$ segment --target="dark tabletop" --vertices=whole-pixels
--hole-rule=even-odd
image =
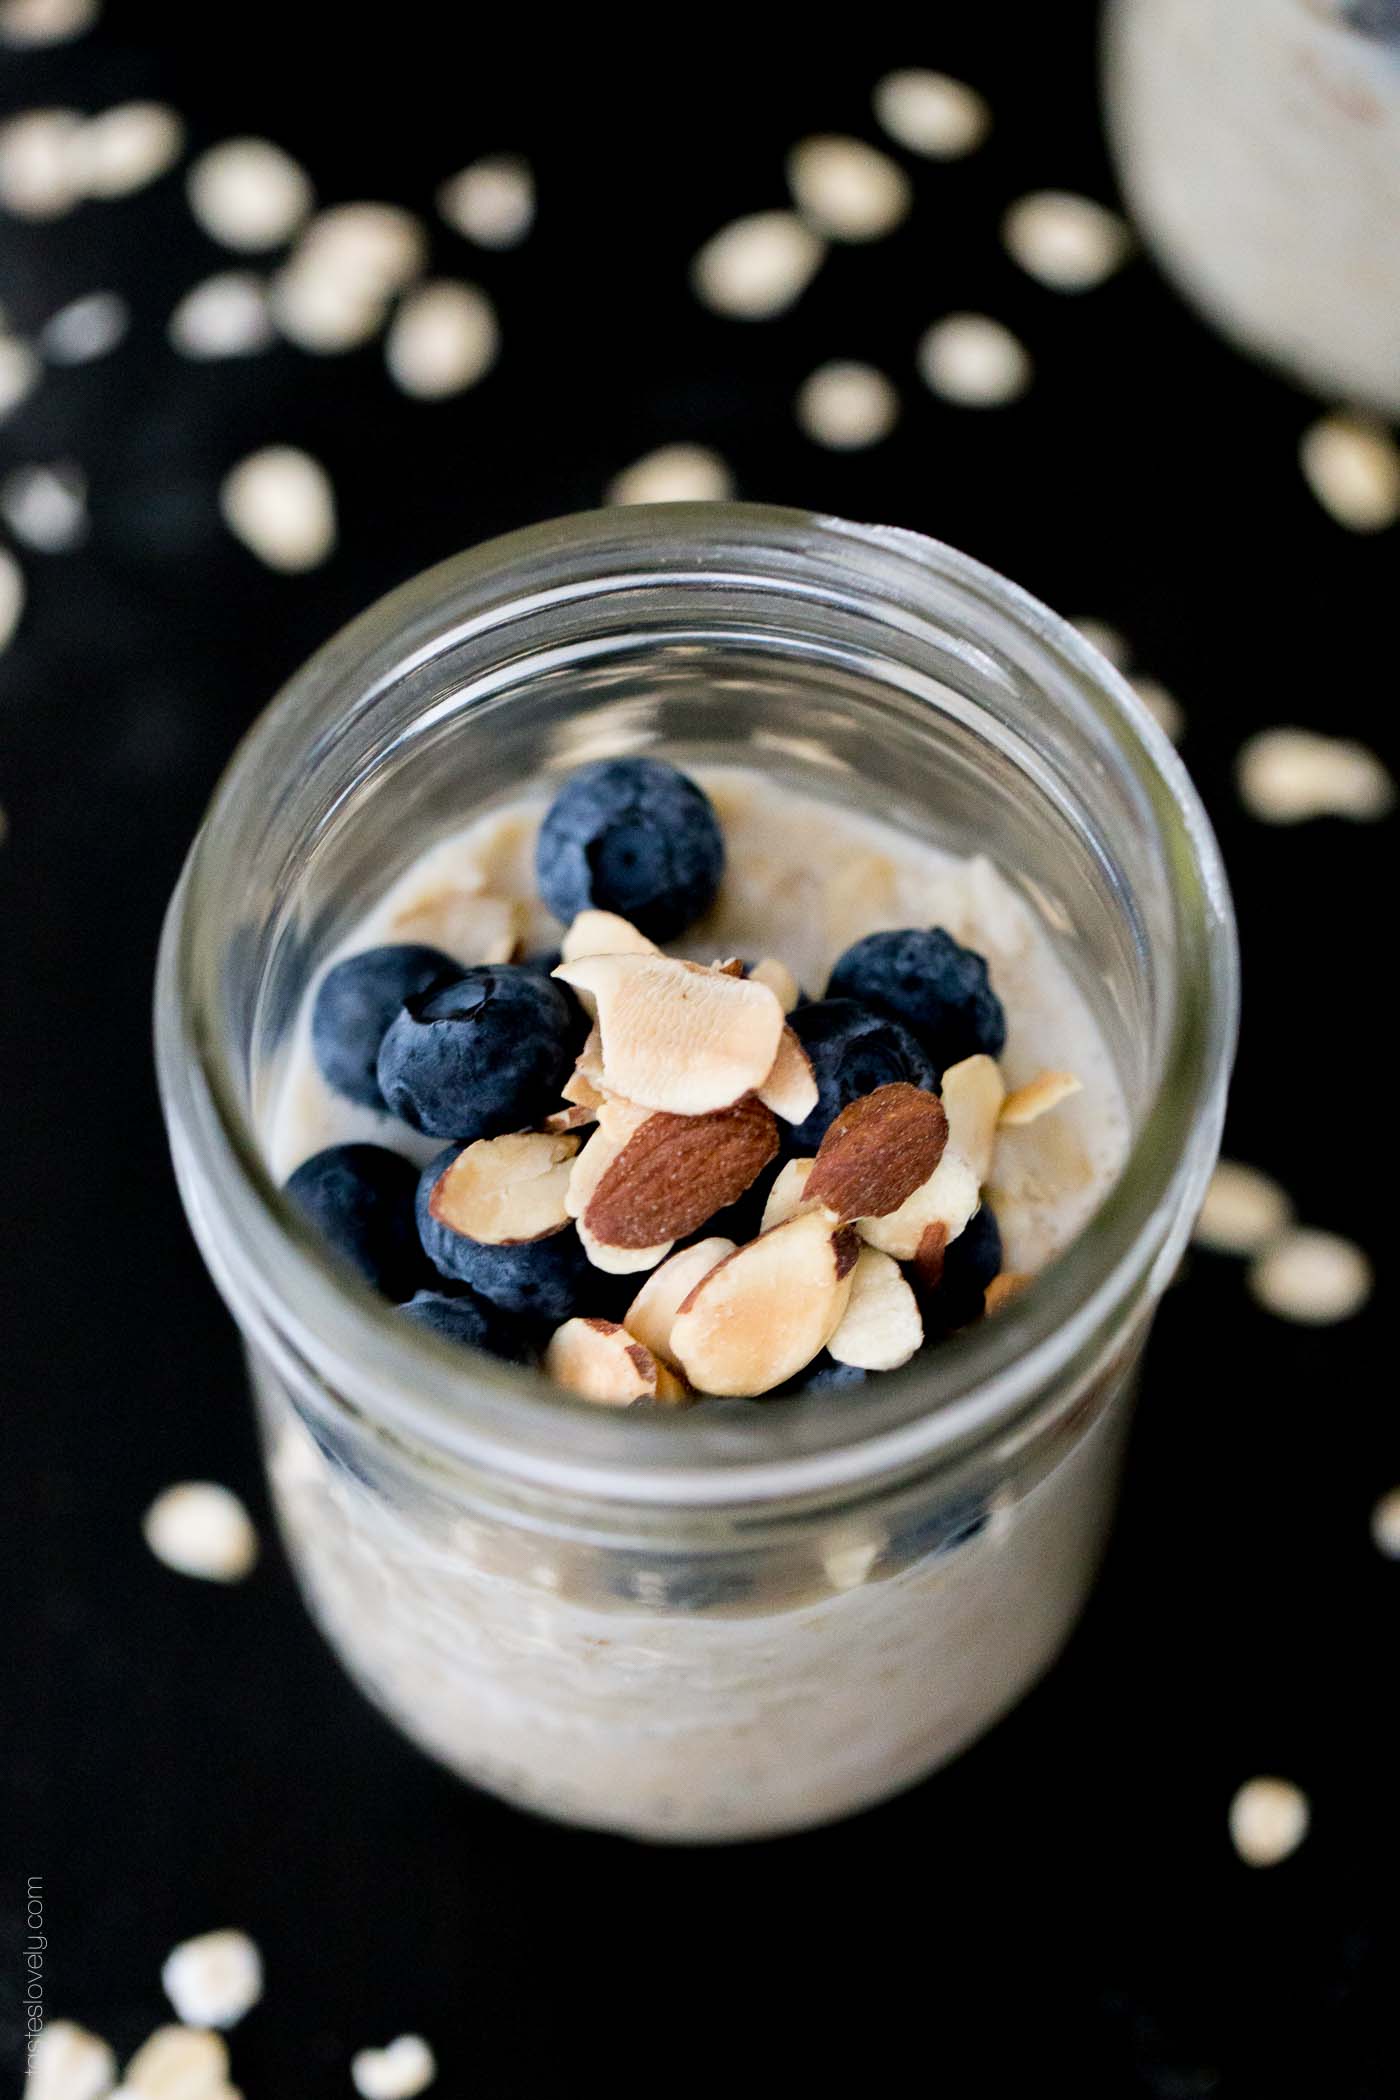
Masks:
[[[1199,1253],[1161,1311],[1109,1567],[1067,1658],[1010,1719],[933,1783],[835,1830],[746,1848],[661,1851],[548,1826],[468,1790],[409,1749],[352,1689],[304,1616],[270,1530],[234,1332],[189,1240],[169,1171],[147,1049],[150,982],[161,912],[205,799],[239,731],[313,646],[384,589],[483,535],[596,503],[614,472],[665,440],[698,438],[730,462],[740,494],[924,529],[968,549],[1067,612],[1110,619],[1186,711],[1183,754],[1220,830],[1243,922],[1247,1009],[1226,1149],[1275,1173],[1306,1217],[1381,1253],[1391,1214],[1381,982],[1392,826],[1264,827],[1238,801],[1232,764],[1251,731],[1290,720],[1365,738],[1394,760],[1395,535],[1348,535],[1307,494],[1295,450],[1316,405],[1208,333],[1143,258],[1085,297],[1063,298],[1018,273],[996,238],[1005,204],[1043,185],[1114,197],[1096,111],[1091,8],[935,8],[900,38],[809,10],[778,35],[729,16],[486,24],[476,11],[259,5],[119,6],[70,47],[0,55],[0,111],[158,96],[180,110],[194,150],[236,131],[276,137],[308,166],[324,199],[389,196],[434,223],[434,267],[484,284],[499,307],[505,350],[482,385],[440,405],[397,393],[374,346],[337,360],[291,350],[198,366],[168,348],[163,325],[179,294],[230,259],[195,229],[178,177],[39,226],[0,217],[0,303],[21,335],[80,293],[111,288],[131,302],[132,333],[109,358],[48,376],[0,429],[0,466],[70,460],[87,476],[90,537],[63,555],[20,549],[28,606],[0,666],[0,1061],[8,1592],[0,2044],[20,2064],[24,1877],[44,1877],[49,2016],[81,2019],[128,2052],[165,2013],[158,1967],[175,1940],[236,1922],[263,1948],[267,1996],[232,2036],[235,2081],[254,2100],[346,2094],[349,2053],[409,2029],[430,2037],[445,2095],[551,2095],[596,2080],[619,2092],[844,2090],[835,2051],[854,2048],[860,2090],[968,2093],[1381,2096],[1395,2074],[1395,1735],[1383,1718],[1400,1574],[1370,1543],[1369,1510],[1400,1474],[1379,1308],[1319,1331],[1268,1317],[1231,1259]],[[809,131],[875,132],[868,94],[887,66],[935,64],[982,86],[997,115],[988,146],[959,164],[910,161],[916,209],[889,240],[840,251],[789,315],[752,327],[704,313],[687,289],[687,258],[728,217],[783,200],[783,152]],[[265,569],[219,523],[215,489],[232,461],[273,440],[305,445],[333,475],[342,529],[331,560],[300,578]],[[147,1552],[139,1516],[163,1485],[194,1476],[235,1486],[265,1527],[263,1564],[232,1589],[181,1579]],[[1024,337],[1037,379],[1020,404],[982,416],[935,401],[913,366],[922,329],[948,308],[986,309]],[[489,149],[527,154],[540,185],[538,228],[514,253],[477,252],[432,219],[436,183]],[[880,365],[904,396],[896,435],[850,457],[818,449],[794,423],[791,396],[814,365],[840,355]],[[1288,1863],[1259,1872],[1233,1853],[1225,1817],[1235,1787],[1257,1772],[1286,1774],[1311,1797],[1312,1834]]]

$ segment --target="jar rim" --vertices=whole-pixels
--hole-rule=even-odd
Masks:
[[[857,1491],[892,1474],[931,1468],[1009,1434],[1057,1377],[1087,1354],[1137,1294],[1159,1292],[1179,1259],[1215,1156],[1238,1015],[1238,960],[1229,892],[1214,835],[1180,758],[1129,686],[1063,619],[993,570],[930,537],[758,504],[633,506],[550,521],[486,542],[398,587],[324,645],[269,704],[235,750],[212,798],[167,915],[157,984],[157,1050],[163,1100],[185,1202],[208,1264],[246,1336],[290,1378],[442,1466],[574,1500],[692,1508],[748,1506]],[[650,1413],[594,1408],[513,1367],[455,1349],[344,1276],[270,1175],[217,1018],[220,944],[210,933],[237,906],[239,826],[260,768],[285,764],[289,742],[314,761],[318,720],[325,729],[454,640],[507,625],[551,593],[584,597],[649,581],[709,586],[741,561],[746,584],[796,587],[820,555],[892,626],[934,629],[925,601],[934,581],[975,613],[979,605],[1057,661],[1149,798],[1169,874],[1181,970],[1162,1073],[1114,1186],[1068,1248],[1000,1313],[863,1392],[858,1408],[834,1394],[794,1427],[792,1409],[758,1411],[739,1433],[706,1421],[705,1408]]]

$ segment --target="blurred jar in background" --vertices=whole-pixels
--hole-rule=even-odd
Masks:
[[[1232,340],[1271,359],[1318,392],[1400,416],[1400,0],[1109,0],[1105,37],[1105,111],[1122,185],[1143,232],[1179,285]]]

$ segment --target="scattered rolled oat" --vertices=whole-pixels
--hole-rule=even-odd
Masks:
[[[1180,703],[1160,680],[1135,673],[1129,681],[1138,697],[1171,742],[1177,743],[1185,731],[1185,715]]]
[[[648,503],[726,501],[733,493],[733,481],[729,468],[718,454],[697,444],[679,443],[661,447],[640,459],[616,476],[606,491],[606,502],[621,505]]]
[[[228,2049],[220,2036],[202,2027],[167,2025],[155,2030],[127,2065],[117,2100],[206,2100],[225,2100],[229,2064]]]
[[[1343,1321],[1360,1310],[1370,1295],[1373,1277],[1368,1257],[1353,1242],[1333,1233],[1299,1227],[1291,1228],[1265,1248],[1249,1270],[1249,1286],[1256,1299],[1268,1311],[1303,1325],[1325,1325]]]
[[[1280,1863],[1296,1850],[1308,1832],[1310,1813],[1307,1797],[1293,1782],[1273,1777],[1258,1777],[1243,1784],[1231,1800],[1228,1819],[1231,1840],[1241,1858],[1250,1866],[1265,1867]]]
[[[988,316],[967,312],[947,315],[926,332],[918,348],[919,369],[929,388],[944,399],[962,406],[989,407],[1007,404],[1026,392],[1032,373],[1031,361],[1022,344],[1006,327]]]
[[[432,2050],[421,2036],[403,2035],[382,2049],[366,2049],[357,2053],[350,2064],[352,2081],[364,2100],[412,2100],[432,2083],[436,2075],[436,2065]]]
[[[461,391],[479,381],[496,361],[500,339],[494,307],[483,291],[464,282],[441,281],[423,285],[406,296],[394,319],[386,343],[386,360],[391,376],[406,393],[424,399],[441,399]]]
[[[912,68],[893,71],[878,82],[873,95],[874,113],[883,130],[908,150],[934,159],[949,160],[968,155],[980,145],[990,129],[991,114],[985,99],[970,86],[948,75],[925,69]]]
[[[787,310],[807,288],[825,256],[825,243],[793,212],[772,210],[741,217],[724,227],[702,246],[692,264],[691,281],[697,296],[713,310],[733,317],[756,320],[769,319]]]
[[[0,545],[0,651],[9,644],[18,626],[23,610],[26,595],[23,574],[18,564],[8,550]]]
[[[1371,1519],[1371,1535],[1378,1550],[1389,1559],[1400,1559],[1400,1486],[1381,1498],[1374,1507]]]
[[[1300,465],[1314,497],[1339,524],[1352,531],[1367,533],[1383,530],[1400,518],[1400,450],[1391,434],[1380,422],[1355,414],[1337,412],[1321,418],[1305,432],[1300,442]]]
[[[65,108],[43,108],[25,112],[0,125],[0,206],[19,217],[37,220],[55,219],[72,209],[83,196],[82,157],[78,143],[84,122],[79,112]]]
[[[174,348],[189,357],[211,359],[252,354],[267,348],[275,338],[266,288],[262,280],[250,272],[232,271],[216,274],[192,288],[178,303],[168,323],[168,337]]]
[[[1002,241],[1015,262],[1028,274],[1050,288],[1067,292],[1083,291],[1101,283],[1125,261],[1133,244],[1127,224],[1119,215],[1085,196],[1063,191],[1049,190],[1029,194],[1010,207],[1002,222]]]
[[[0,421],[27,398],[41,378],[41,367],[38,359],[27,345],[13,338],[0,335]]]
[[[1070,623],[1087,643],[1108,661],[1116,669],[1125,670],[1131,658],[1131,651],[1127,640],[1115,627],[1097,618],[1085,616],[1072,619]]]
[[[261,252],[284,244],[299,230],[314,208],[314,193],[308,176],[284,150],[267,139],[235,136],[207,150],[192,164],[187,177],[187,192],[193,214],[204,232],[220,244],[242,252]]]
[[[359,202],[335,206],[318,214],[304,230],[288,262],[273,281],[271,292],[274,319],[287,338],[315,354],[341,354],[371,339],[383,326],[390,302],[419,276],[427,259],[426,235],[413,215],[389,203]]]
[[[15,468],[0,484],[0,515],[18,540],[40,552],[57,553],[72,550],[87,536],[88,520],[85,501],[86,485],[81,471],[69,462]]]
[[[162,1968],[162,1985],[180,2020],[189,2026],[228,2029],[243,2017],[263,1994],[262,1960],[255,1944],[244,1932],[223,1928],[191,1939],[173,1949]]]
[[[529,164],[519,155],[501,154],[482,157],[443,183],[437,194],[437,208],[445,223],[478,245],[497,250],[513,248],[523,241],[533,225],[536,205],[534,181]]]
[[[38,345],[50,363],[65,366],[83,365],[109,353],[123,341],[130,327],[130,310],[125,299],[115,292],[97,291],[75,299],[52,316],[41,331]]]
[[[1239,1162],[1221,1159],[1213,1173],[1193,1235],[1195,1242],[1218,1252],[1245,1255],[1256,1254],[1287,1229],[1292,1219],[1292,1204],[1282,1188],[1260,1170]]]
[[[92,198],[117,198],[143,189],[170,170],[184,149],[185,127],[179,115],[166,105],[147,101],[135,101],[110,108],[84,123],[76,145],[81,157],[83,190]]]
[[[834,450],[853,450],[873,445],[889,434],[899,416],[899,396],[891,381],[876,368],[858,362],[832,361],[818,368],[805,381],[796,399],[796,413],[799,424],[812,440]]]
[[[39,47],[73,40],[92,26],[99,16],[100,0],[0,0],[0,41],[18,47]]]
[[[913,193],[907,176],[887,155],[855,138],[828,134],[809,137],[798,144],[787,157],[787,178],[792,195],[803,215],[825,235],[842,242],[862,242],[887,236],[908,215]]]
[[[268,446],[248,456],[227,474],[220,492],[221,511],[229,527],[257,557],[272,568],[287,573],[305,572],[325,560],[334,546],[336,534],[334,493],[326,472],[309,454],[289,446]]]
[[[33,2043],[23,2100],[105,2100],[115,2083],[117,2066],[113,2051],[104,2040],[72,2021],[47,2021]]]
[[[241,1501],[230,1490],[210,1482],[186,1482],[168,1488],[151,1504],[143,1520],[143,1534],[152,1552],[168,1566],[181,1573],[206,1580],[230,1582],[245,1578],[258,1560],[258,1534]]]
[[[1243,746],[1237,762],[1237,779],[1241,795],[1252,814],[1270,823],[1293,823],[1328,814],[1364,821],[1386,816],[1395,803],[1395,784],[1379,758],[1364,745],[1295,728],[1279,728],[1258,733]]]

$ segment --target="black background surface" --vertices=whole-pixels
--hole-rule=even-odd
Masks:
[[[181,292],[230,260],[193,227],[178,178],[42,227],[0,220],[0,301],[22,333],[84,291],[120,290],[136,319],[115,355],[48,378],[0,431],[0,463],[76,459],[90,479],[91,539],[71,555],[23,554],[30,603],[0,670],[0,897],[7,1595],[0,2046],[19,2066],[23,1876],[45,1877],[51,2016],[81,2018],[128,2052],[165,2013],[157,1971],[172,1942],[222,1923],[246,1926],[265,1953],[267,1997],[233,2035],[234,2078],[253,2100],[345,2094],[352,2050],[416,2028],[434,2043],[444,2095],[545,2096],[604,2078],[613,2089],[838,2090],[843,2044],[863,2085],[943,2093],[1379,2096],[1394,2089],[1395,1743],[1385,1714],[1400,1573],[1369,1544],[1368,1510],[1399,1472],[1378,1306],[1338,1330],[1289,1328],[1254,1307],[1237,1264],[1199,1253],[1162,1310],[1108,1572],[1064,1663],[990,1738],[927,1787],[832,1831],[742,1849],[660,1851],[547,1826],[471,1792],[412,1753],[353,1691],[303,1615],[269,1527],[234,1334],[188,1238],[166,1161],[148,1054],[147,1007],[160,914],[202,807],[237,734],[309,649],[381,591],[480,536],[596,502],[618,468],[677,436],[715,445],[748,495],[924,529],[969,549],[1067,612],[1112,619],[1187,710],[1184,755],[1220,829],[1241,912],[1248,1002],[1227,1149],[1278,1174],[1308,1221],[1352,1233],[1376,1256],[1391,1213],[1375,968],[1390,827],[1261,828],[1235,798],[1232,760],[1251,729],[1293,720],[1394,746],[1395,536],[1350,537],[1310,500],[1295,461],[1314,404],[1207,333],[1142,258],[1093,294],[1069,300],[1023,279],[996,241],[1004,205],[1033,186],[1114,195],[1095,108],[1091,7],[924,9],[919,34],[812,14],[779,37],[734,17],[482,27],[464,11],[113,6],[98,32],[64,50],[0,57],[0,108],[160,96],[185,114],[195,149],[237,130],[277,137],[308,166],[324,199],[385,195],[429,215],[436,183],[483,150],[523,150],[539,177],[539,226],[516,253],[485,255],[436,226],[434,267],[481,281],[498,305],[506,347],[496,372],[455,402],[413,403],[389,385],[378,348],[320,361],[293,350],[198,367],[167,348],[163,324]],[[815,129],[875,136],[868,92],[891,64],[941,65],[984,88],[998,120],[987,148],[958,165],[913,163],[917,208],[892,239],[837,254],[791,314],[760,327],[710,317],[687,291],[687,258],[734,213],[783,202],[783,151]],[[217,480],[244,451],[277,440],[306,445],[335,478],[342,539],[324,569],[296,579],[267,572],[219,524]],[[267,1526],[263,1565],[232,1591],[177,1578],[147,1553],[138,1518],[156,1491],[187,1476],[227,1480]],[[918,335],[943,310],[985,308],[1023,335],[1038,369],[1024,402],[982,416],[935,402],[913,369]],[[829,356],[868,358],[895,377],[906,411],[890,441],[849,458],[815,448],[790,414],[801,379]],[[1260,1770],[1293,1776],[1313,1798],[1314,1833],[1287,1865],[1251,1872],[1232,1853],[1224,1819],[1234,1787]]]

